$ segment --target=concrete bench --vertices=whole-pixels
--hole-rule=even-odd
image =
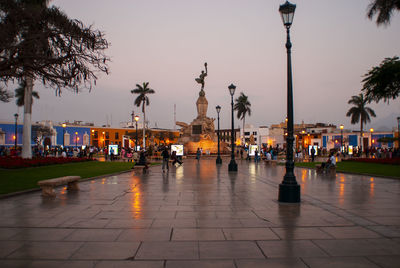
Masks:
[[[42,189],[42,196],[54,197],[56,194],[54,190],[54,187],[62,185],[67,185],[67,190],[70,191],[78,191],[79,187],[78,182],[81,177],[79,176],[64,176],[66,177],[62,177],[45,180],[39,181],[38,184]]]
[[[277,160],[264,160],[266,164],[276,166],[277,164]]]
[[[144,165],[140,165],[136,164],[131,168],[134,170],[142,170],[144,174],[145,173],[147,172],[147,171],[150,167],[150,165],[148,165],[148,169],[147,167],[146,169]]]
[[[330,165],[329,170],[325,170],[327,169],[321,165],[316,165],[315,168],[316,168],[316,172],[319,174],[325,173],[325,172],[330,175],[336,175],[336,166],[331,166]]]

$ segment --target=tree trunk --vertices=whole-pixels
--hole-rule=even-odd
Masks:
[[[145,131],[146,123],[145,105],[145,102],[143,102],[143,113],[144,117],[143,122],[143,149],[146,149]]]
[[[363,121],[361,117],[361,122],[360,126],[361,124],[360,131],[360,142],[361,140],[360,145],[360,151],[361,151],[360,155],[362,158],[363,146]]]
[[[243,141],[243,146],[245,146],[245,136],[244,132],[245,128],[245,115],[243,118],[243,138],[242,143]]]
[[[34,82],[32,77],[28,74],[25,79],[26,79],[26,86],[24,90],[24,114],[23,125],[22,154],[22,158],[27,158],[31,159],[32,157],[31,140],[31,129],[32,123],[31,119],[32,109],[32,98],[33,82]]]

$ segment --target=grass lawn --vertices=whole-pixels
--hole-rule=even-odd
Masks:
[[[72,163],[67,164],[28,168],[10,170],[0,169],[0,194],[3,194],[20,191],[29,189],[38,188],[37,181],[58,177],[73,175],[81,176],[83,178],[93,177],[128,170],[132,167],[132,163],[124,162],[105,162],[92,161],[88,162]]]
[[[352,173],[365,174],[373,176],[388,176],[393,177],[400,178],[400,166],[398,165],[379,164],[375,163],[350,162],[349,162],[338,162],[336,169],[339,172],[348,172]],[[315,168],[315,165],[322,163],[318,162],[313,162],[315,163],[307,162],[295,163],[296,167],[302,167]]]

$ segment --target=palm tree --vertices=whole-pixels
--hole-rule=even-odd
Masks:
[[[382,25],[386,25],[390,23],[391,16],[394,10],[396,10],[400,11],[400,0],[374,0],[369,4],[368,8],[367,15],[369,19],[372,19],[377,13],[377,17],[376,22],[378,26],[384,24]]]
[[[368,101],[364,96],[363,94],[360,94],[356,96],[352,96],[350,100],[349,99],[348,104],[353,104],[354,106],[349,109],[346,115],[347,117],[351,117],[351,124],[355,124],[359,122],[360,122],[360,143],[361,153],[362,151],[362,146],[363,128],[364,124],[365,124],[371,121],[370,116],[375,117],[376,117],[374,110],[368,107],[366,107],[366,105]]]
[[[245,118],[248,113],[249,117],[251,114],[251,104],[248,100],[248,96],[247,96],[242,92],[241,92],[239,97],[235,100],[234,109],[236,112],[237,110],[237,118],[242,120],[243,122],[243,132],[244,132],[245,122]],[[243,139],[244,139],[244,133],[243,134]],[[243,140],[243,144],[244,144],[244,140]]]
[[[131,91],[132,94],[138,94],[137,98],[135,99],[134,104],[139,108],[142,104],[143,120],[143,148],[146,148],[145,137],[145,129],[146,119],[145,106],[148,106],[150,103],[149,99],[147,95],[150,94],[154,94],[155,92],[154,90],[148,87],[149,83],[150,82],[144,82],[142,86],[138,84],[136,84],[136,88],[132,90]]]
[[[17,106],[24,106],[25,92],[26,83],[27,82],[23,81],[19,84],[21,85],[15,90],[15,94],[16,102]],[[31,97],[32,97],[31,103],[33,104],[33,98],[40,99],[39,95],[37,91],[32,91]]]

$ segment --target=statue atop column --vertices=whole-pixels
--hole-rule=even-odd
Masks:
[[[199,74],[199,78],[195,78],[195,81],[200,84],[201,84],[201,91],[199,93],[200,96],[204,96],[205,95],[204,88],[205,83],[205,79],[208,73],[207,68],[207,62],[204,63],[205,69],[205,71],[202,70],[200,76]]]

